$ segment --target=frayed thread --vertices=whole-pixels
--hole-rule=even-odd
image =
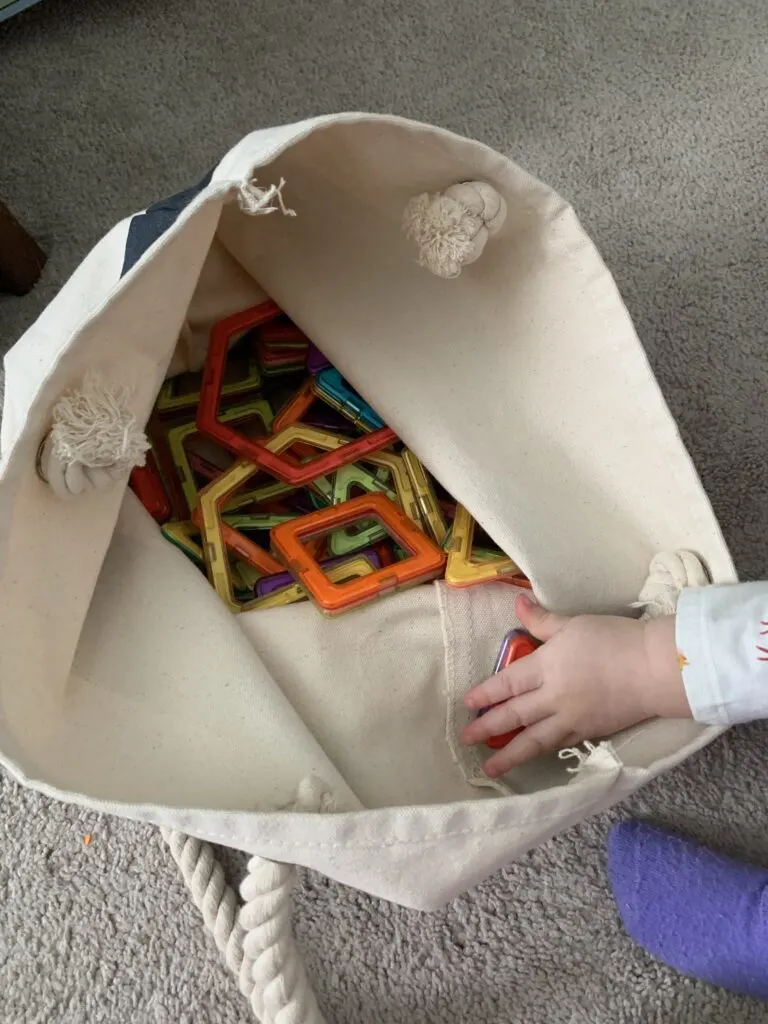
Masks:
[[[409,200],[403,213],[402,226],[404,233],[415,242],[418,250],[417,262],[436,276],[446,279],[457,278],[464,266],[472,263],[480,257],[489,238],[500,230],[506,217],[506,203],[498,191],[488,183],[476,181],[456,184],[437,194],[422,193]]]
[[[110,388],[99,374],[92,372],[85,377],[82,387],[64,392],[53,408],[50,438],[52,456],[65,466],[77,464],[88,469],[106,469],[117,475],[144,464],[145,456],[150,444],[129,406],[130,390],[125,386]]]
[[[563,761],[568,760],[577,760],[577,765],[566,767],[566,771],[570,774],[578,774],[585,766],[590,756],[597,750],[597,746],[589,741],[584,741],[582,745],[584,749],[578,747],[564,748],[558,752],[558,758]]]
[[[418,250],[417,262],[437,276],[447,279],[456,278],[474,253],[475,247],[474,234],[465,209],[458,201],[446,196],[434,196],[424,193],[412,198],[406,206],[403,216],[403,229],[406,235],[416,243]]]
[[[282,190],[285,185],[285,179],[281,177],[278,185],[273,184],[265,189],[257,185],[257,178],[241,182],[238,186],[238,202],[241,210],[248,215],[266,215],[280,211],[284,216],[295,217],[297,212],[285,205],[282,195]]]

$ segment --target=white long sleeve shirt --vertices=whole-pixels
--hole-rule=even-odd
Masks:
[[[676,640],[686,693],[694,719],[704,723],[724,726],[768,717],[768,581],[684,590],[679,599],[676,622]]]

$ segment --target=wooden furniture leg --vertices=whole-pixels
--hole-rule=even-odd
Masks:
[[[22,295],[28,292],[37,281],[47,258],[45,254],[3,203],[0,201],[0,292]]]

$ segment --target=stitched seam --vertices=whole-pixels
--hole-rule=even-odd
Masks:
[[[424,845],[466,835],[488,835],[520,828],[522,823],[517,820],[503,825],[481,828],[468,828],[447,832],[421,839],[381,839],[368,843],[336,842],[301,842],[269,839],[258,836],[241,836],[231,833],[216,833],[194,829],[196,835],[209,839],[230,840],[252,843],[263,846],[304,849],[375,849],[387,847]],[[569,819],[592,806],[597,806],[597,801],[603,798],[613,789],[621,774],[619,770],[606,792],[595,794],[595,800],[570,809],[565,818]],[[547,824],[554,821],[563,822],[563,812],[532,820],[523,824],[537,826]],[[185,831],[190,826],[173,825]]]
[[[452,738],[455,727],[455,712],[453,704],[454,694],[455,664],[455,639],[452,620],[446,606],[445,595],[439,584],[435,583],[434,585],[438,595],[438,605],[444,637],[445,652],[445,680],[444,697],[446,706],[445,721],[445,740],[449,747],[453,759],[461,771],[461,767],[456,758],[452,742]]]
[[[514,795],[512,788],[500,780],[489,780],[482,770],[482,757],[476,748],[463,748],[458,742],[457,708],[464,695],[462,691],[454,651],[459,650],[463,651],[464,663],[461,678],[467,675],[472,686],[478,681],[475,677],[475,659],[466,653],[473,655],[477,631],[475,609],[475,600],[480,600],[487,596],[477,592],[474,599],[458,590],[447,599],[445,586],[436,582],[439,595],[439,605],[443,626],[444,641],[446,645],[446,694],[445,739],[453,761],[463,781],[470,786],[482,789],[492,789],[503,796]],[[469,633],[459,649],[452,620],[457,611],[448,605],[455,605],[458,601],[462,602],[463,617]]]

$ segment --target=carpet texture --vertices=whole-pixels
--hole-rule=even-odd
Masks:
[[[0,299],[0,345],[7,347],[37,315],[93,243],[119,218],[196,180],[238,137],[257,127],[344,109],[391,111],[443,125],[505,151],[572,201],[617,279],[745,578],[768,573],[765,501],[768,430],[764,332],[768,278],[765,199],[768,7],[763,0],[589,0],[573,5],[554,0],[389,0],[281,0],[162,0],[47,0],[0,27],[0,195],[51,253],[44,279],[32,296]],[[622,807],[553,839],[439,914],[419,916],[308,875],[297,894],[297,929],[330,1024],[606,1024],[766,1022],[766,1006],[686,979],[654,962],[623,935],[604,876],[604,840],[611,821],[633,813],[686,832],[722,851],[768,865],[768,727],[756,725],[734,731]],[[155,831],[52,804],[4,779],[0,793],[0,1017],[3,1023],[174,1024],[247,1022],[250,1013],[220,963]],[[232,879],[242,874],[242,858],[226,857]]]

